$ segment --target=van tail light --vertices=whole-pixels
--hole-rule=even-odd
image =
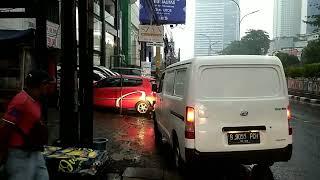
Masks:
[[[293,132],[291,131],[293,131],[291,126],[290,125],[290,121],[292,117],[291,114],[291,110],[289,105],[287,108],[287,114],[288,122],[288,126],[289,130],[288,128],[289,134],[290,135],[292,135]]]
[[[187,107],[186,109],[186,113],[185,130],[185,138],[188,139],[195,139],[195,109],[191,107]]]

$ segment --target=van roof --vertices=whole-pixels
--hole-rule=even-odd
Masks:
[[[277,65],[282,66],[281,61],[275,56],[252,55],[222,55],[220,56],[205,56],[197,57],[187,60],[176,63],[169,66],[166,68],[171,68],[177,66],[186,64],[191,63],[193,63],[201,65],[222,65],[243,64],[254,64]]]

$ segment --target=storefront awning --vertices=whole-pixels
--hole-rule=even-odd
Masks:
[[[28,43],[32,41],[33,40],[35,35],[35,31],[33,29],[29,29],[27,30],[0,30],[0,44],[1,46],[6,45],[17,45],[21,43]]]

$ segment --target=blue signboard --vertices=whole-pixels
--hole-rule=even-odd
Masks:
[[[155,13],[157,21],[161,24],[185,24],[186,14],[186,0],[140,0],[140,11],[139,18],[141,23],[144,24],[149,24],[151,18],[154,20],[153,15],[155,11]],[[152,22],[155,23],[154,21]]]

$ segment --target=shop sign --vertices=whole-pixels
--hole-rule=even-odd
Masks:
[[[149,77],[151,76],[151,62],[141,62],[142,76]]]
[[[61,46],[61,35],[60,26],[57,24],[47,21],[47,47],[55,48],[59,48],[60,50]]]
[[[186,0],[140,0],[140,6],[139,19],[142,24],[146,24],[150,23],[151,19],[155,18],[151,16],[155,13],[158,23],[163,24],[185,24],[186,14]],[[152,9],[150,8],[150,4],[155,7]]]
[[[145,42],[162,43],[163,43],[164,29],[164,27],[163,26],[147,25],[139,25],[139,41]]]

